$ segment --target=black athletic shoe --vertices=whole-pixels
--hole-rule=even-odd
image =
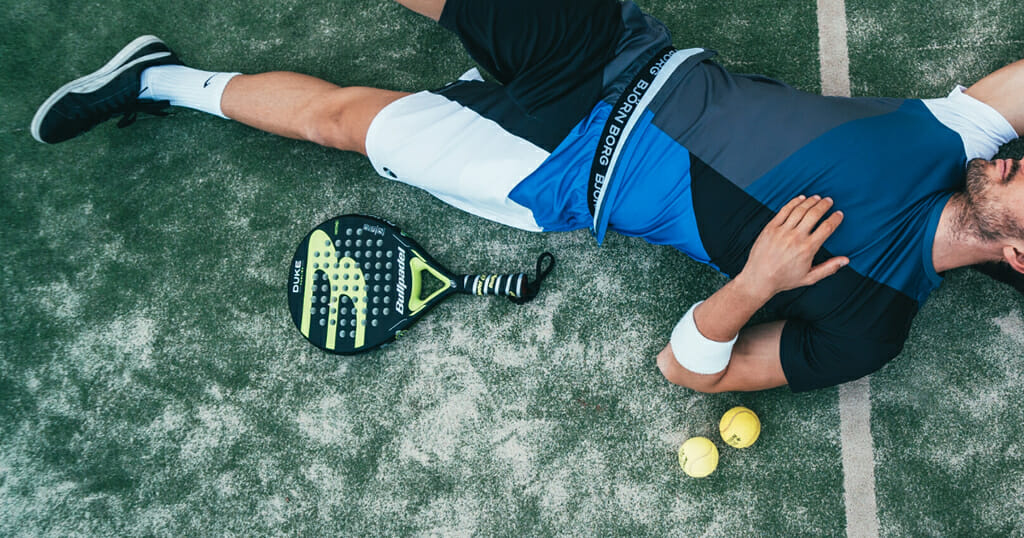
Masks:
[[[115,116],[123,116],[117,126],[124,127],[133,123],[138,112],[143,112],[156,115],[165,115],[170,102],[139,99],[141,73],[146,68],[161,65],[181,65],[180,61],[164,42],[153,36],[142,36],[129,43],[99,70],[66,84],[49,97],[37,111],[31,125],[31,134],[36,140],[46,143],[58,143],[72,138]]]

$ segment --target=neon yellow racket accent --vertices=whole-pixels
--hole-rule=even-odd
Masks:
[[[483,278],[479,278],[474,289],[474,295],[486,295],[488,290],[493,290],[494,283],[497,279],[499,275],[490,275]]]
[[[354,348],[358,349],[364,345],[365,334],[367,295],[364,275],[357,262],[349,257],[338,258],[330,237],[326,232],[316,229],[309,239],[305,265],[307,274],[303,299],[302,321],[300,329],[303,336],[309,337],[314,290],[317,285],[330,285],[330,294],[327,306],[330,310],[328,315],[325,347],[332,350],[336,348],[336,338],[338,329],[340,296],[348,296],[351,300],[356,317]],[[313,277],[317,271],[323,272],[327,279],[322,284],[315,282]]]
[[[410,314],[414,314],[420,310],[433,299],[451,287],[451,283],[450,279],[429,265],[416,251],[412,251],[413,255],[409,262],[412,273],[412,288],[409,299],[409,308]],[[423,286],[423,277],[422,275],[424,270],[428,271],[445,285],[438,289],[428,297],[424,299],[420,297]]]

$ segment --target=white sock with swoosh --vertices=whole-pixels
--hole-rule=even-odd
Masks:
[[[222,95],[229,80],[240,73],[209,72],[178,65],[155,66],[144,70],[141,76],[140,99],[169,100],[171,105],[185,107],[216,115],[226,119],[231,119],[223,114],[220,104]]]

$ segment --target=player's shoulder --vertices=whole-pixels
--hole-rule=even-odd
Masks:
[[[989,159],[997,153],[1000,146],[1017,138],[1017,134],[1007,119],[989,105],[967,94],[963,86],[956,86],[946,97],[920,100],[935,119],[958,134],[963,142],[966,157],[968,161],[975,158]]]

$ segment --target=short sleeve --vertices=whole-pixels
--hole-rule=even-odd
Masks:
[[[900,337],[888,340],[876,339],[867,336],[853,337],[824,329],[804,320],[792,319],[786,321],[781,337],[780,352],[782,367],[790,389],[796,393],[836,385],[862,377],[876,371],[898,355],[902,349],[904,339]]]
[[[989,105],[963,92],[965,87],[957,85],[947,97],[922,101],[936,119],[952,130],[958,133],[963,141],[966,156],[968,161],[976,158],[989,159],[995,155],[1001,146],[1017,138],[1017,134],[1007,119]]]

